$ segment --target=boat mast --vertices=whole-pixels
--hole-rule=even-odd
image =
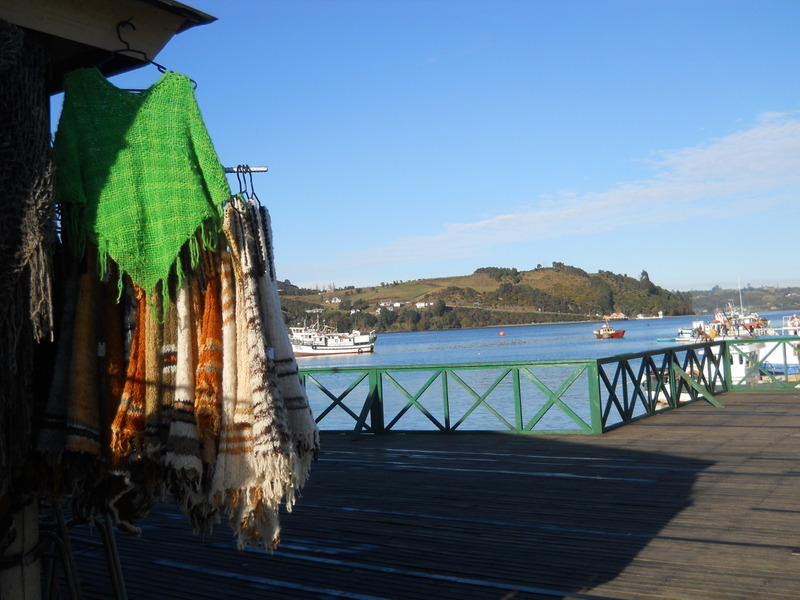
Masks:
[[[743,316],[745,314],[744,311],[742,296],[741,287],[740,276],[737,276],[738,288],[740,303],[740,312]]]

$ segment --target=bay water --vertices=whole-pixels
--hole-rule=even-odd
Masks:
[[[617,355],[664,349],[674,344],[658,340],[675,338],[680,327],[691,326],[693,321],[703,317],[684,316],[655,319],[636,319],[612,322],[613,328],[626,330],[622,339],[597,339],[593,332],[603,323],[599,320],[592,322],[525,325],[437,331],[379,334],[374,353],[362,354],[297,358],[300,369],[318,368],[423,365],[448,365],[470,363],[606,358]],[[353,419],[337,410],[319,422],[322,429],[353,428]],[[780,327],[783,315],[791,315],[793,311],[760,313],[762,317],[769,319],[774,327]],[[315,415],[319,414],[329,402],[326,398],[313,397],[310,389],[309,398]],[[419,428],[430,429],[430,423],[420,416]],[[349,405],[357,412],[360,408],[355,401]],[[477,421],[473,426],[480,428],[485,424]],[[405,428],[417,429],[415,424]]]
[[[588,359],[603,358],[615,355],[662,349],[670,344],[658,340],[676,337],[679,328],[691,326],[693,320],[710,317],[682,316],[657,319],[637,319],[610,322],[616,330],[625,329],[625,336],[620,339],[597,340],[593,332],[602,322],[527,325],[436,331],[379,334],[374,354],[309,357],[298,358],[300,368],[354,366],[382,366],[454,364],[480,362],[535,361],[561,359]],[[780,327],[783,315],[792,315],[793,311],[761,313],[762,317],[769,319],[774,327]]]

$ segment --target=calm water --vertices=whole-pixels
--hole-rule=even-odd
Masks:
[[[669,345],[657,340],[661,338],[674,338],[681,326],[692,326],[693,316],[643,320],[634,320],[611,322],[616,329],[625,329],[625,336],[621,339],[597,340],[593,333],[602,322],[538,325],[405,333],[379,334],[374,354],[298,358],[300,368],[346,366],[391,366],[539,360],[601,358],[622,354],[661,349]],[[776,327],[781,325],[783,315],[791,315],[794,311],[760,313]]]
[[[591,359],[668,348],[671,344],[657,340],[675,337],[680,327],[692,325],[693,316],[657,319],[620,321],[614,323],[614,328],[626,330],[623,339],[597,340],[593,332],[602,322],[500,327],[446,331],[379,334],[374,354],[298,358],[300,369],[318,367],[432,365],[516,361],[540,361],[560,359]],[[311,385],[308,389],[310,406],[315,415],[324,415],[320,424],[321,429],[351,429],[355,423],[354,417],[338,407],[328,412],[332,400]],[[585,422],[591,421],[584,383],[572,387],[561,398]],[[495,393],[490,405],[509,422],[514,422],[513,392],[507,380]],[[502,429],[495,416],[480,406],[459,429]],[[453,419],[457,420],[469,410],[476,400],[457,386],[452,386],[449,394]],[[488,389],[498,375],[495,370],[460,372],[461,377],[479,393]],[[572,367],[540,367],[535,375],[555,390],[572,373]],[[445,419],[440,389],[434,385],[418,399],[441,423]],[[384,385],[385,413],[391,420],[409,401],[391,385]],[[405,413],[396,429],[432,429],[431,423],[417,409]],[[421,388],[431,373],[395,373],[394,378],[412,394]],[[337,397],[353,383],[353,376],[345,374],[326,374],[323,383]],[[560,410],[550,410],[541,426],[548,430],[571,429],[575,426]],[[525,419],[529,419],[546,401],[544,395],[529,387],[525,393]],[[367,380],[363,380],[345,399],[345,403],[357,414],[368,391]],[[762,313],[776,328],[782,324],[782,316],[792,314],[788,312]]]

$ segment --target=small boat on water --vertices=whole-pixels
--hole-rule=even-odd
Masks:
[[[753,312],[738,311],[730,303],[727,310],[717,310],[713,318],[708,321],[698,320],[693,322],[691,327],[680,327],[676,338],[662,341],[674,341],[680,343],[697,343],[716,340],[738,340],[777,335],[768,320]]]
[[[328,355],[373,353],[377,336],[375,332],[363,333],[357,330],[346,333],[340,333],[330,326],[322,325],[318,321],[312,326],[297,326],[289,328],[289,337],[296,357]]]
[[[637,314],[636,319],[638,320],[655,319],[659,319],[663,318],[663,311],[661,310],[660,309],[656,315],[650,314],[645,314],[641,313]]]
[[[597,339],[614,339],[623,338],[626,330],[615,330],[607,320],[599,329],[594,331]]]
[[[800,335],[800,315],[795,314],[783,317],[783,323],[780,329],[781,335],[792,336],[796,336]]]

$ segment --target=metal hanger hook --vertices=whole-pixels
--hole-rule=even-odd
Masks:
[[[262,204],[256,193],[254,184],[253,179],[253,172],[250,166],[246,164],[247,173],[249,178],[250,186],[250,194],[251,198],[255,199],[259,205]]]
[[[123,38],[122,31],[122,26],[130,26],[135,32],[136,26],[132,22],[132,17],[127,20],[119,22],[116,27],[117,33],[118,38],[121,43],[125,45],[126,50],[132,50],[129,42]]]

